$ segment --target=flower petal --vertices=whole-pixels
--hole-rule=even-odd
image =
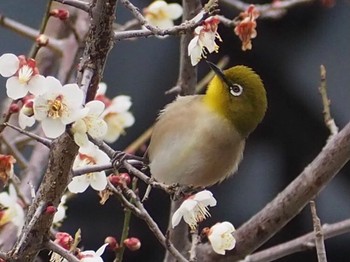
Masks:
[[[42,128],[45,134],[48,138],[56,138],[65,132],[66,127],[60,120],[60,119],[45,118],[42,122]]]
[[[3,54],[0,58],[0,75],[2,75],[4,77],[9,77],[15,74],[19,67],[19,60],[17,56],[13,54],[9,53],[5,53],[7,54]]]
[[[103,102],[97,100],[93,100],[89,102],[85,105],[85,107],[90,109],[89,114],[89,115],[93,114],[98,116],[102,114],[102,113],[105,108],[105,106]]]
[[[105,189],[107,185],[107,180],[106,176],[104,172],[95,172],[93,176],[91,175],[90,179],[90,183],[91,187],[97,191],[101,191]]]
[[[81,193],[85,191],[88,187],[89,186],[89,182],[87,179],[86,175],[83,175],[79,176],[73,177],[72,181],[68,184],[68,190],[73,193]]]
[[[8,79],[6,83],[7,94],[8,96],[9,97],[15,100],[23,97],[27,95],[28,91],[27,86],[28,85],[20,83],[18,77],[14,76]]]
[[[45,77],[41,75],[34,75],[28,83],[27,87],[30,93],[31,93],[37,96],[43,94],[46,90],[47,86],[47,82]]]
[[[182,6],[176,3],[170,3],[172,4],[168,4],[165,8],[165,12],[166,11],[170,19],[174,20],[180,18],[183,12],[183,10]]]

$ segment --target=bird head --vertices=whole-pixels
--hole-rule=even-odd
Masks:
[[[209,84],[208,89],[204,98],[204,102],[216,112],[230,122],[243,137],[247,137],[257,126],[262,120],[265,114],[267,107],[267,103],[266,92],[261,78],[250,67],[239,65],[240,66],[235,66],[223,71],[214,64],[208,61],[207,62],[216,75]]]

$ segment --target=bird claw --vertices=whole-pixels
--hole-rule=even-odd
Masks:
[[[140,162],[135,164],[141,164],[141,166],[143,169],[146,161],[146,159],[145,158],[137,156],[121,151],[116,151],[111,160],[112,165],[115,170],[118,170],[122,165],[125,160],[134,160]],[[134,163],[133,165],[135,166]]]
[[[190,186],[184,185],[180,186],[179,184],[174,184],[170,187],[174,190],[174,194],[172,196],[172,200],[177,200],[185,198],[189,196],[202,190],[204,189],[201,187],[195,187],[191,185],[188,185]]]

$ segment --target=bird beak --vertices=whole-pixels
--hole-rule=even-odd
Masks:
[[[221,69],[219,68],[213,63],[207,60],[206,61],[207,63],[214,72],[221,80],[225,82],[228,87],[231,86],[232,86],[232,84],[226,77]]]

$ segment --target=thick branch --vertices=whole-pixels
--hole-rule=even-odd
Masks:
[[[79,66],[78,84],[82,84],[83,76],[86,76],[88,71],[91,75],[87,86],[82,86],[82,89],[86,91],[86,102],[94,99],[100,80],[101,80],[107,56],[113,45],[113,25],[115,18],[116,4],[117,0],[104,0],[102,1],[97,1],[95,6],[92,10],[92,22],[89,33],[86,40],[86,46],[84,51],[83,58]]]
[[[329,140],[329,141],[319,154],[304,170],[301,174],[280,193],[264,208],[236,231],[235,236],[237,240],[237,244],[234,250],[224,257],[216,255],[208,245],[202,245],[199,259],[202,261],[211,261],[215,260],[226,261],[232,261],[243,258],[255,250],[269,239],[302,210],[307,203],[318,194],[350,159],[350,123],[345,126],[343,130]]]
[[[47,214],[43,212],[41,216],[35,216],[37,208],[43,204],[58,206],[61,198],[71,177],[70,172],[75,156],[78,150],[77,146],[68,134],[65,134],[52,142],[48,166],[42,182],[36,195],[36,197],[28,212],[25,226],[17,242],[11,252],[11,258],[7,261],[33,261],[38,252],[42,249],[45,242],[48,241],[49,232],[53,218],[53,214]]]
[[[315,236],[314,231],[304,235],[297,238],[258,252],[246,257],[243,262],[257,262],[272,261],[289,255],[295,253],[307,250],[316,246],[314,242]],[[348,219],[343,221],[332,224],[324,224],[322,228],[323,234],[325,239],[331,238],[336,236],[350,232],[350,219]]]

